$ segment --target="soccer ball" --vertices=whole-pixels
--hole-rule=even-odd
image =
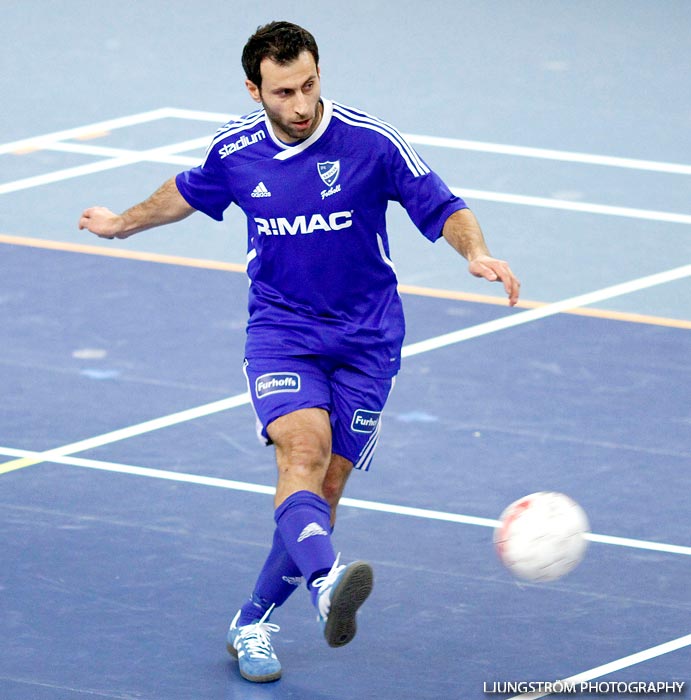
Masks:
[[[555,492],[537,492],[519,499],[508,506],[500,516],[500,523],[494,530],[494,545],[501,561],[516,578],[535,582],[556,580],[573,570],[584,556],[587,544],[585,536],[589,528],[587,516],[579,504],[563,493]]]

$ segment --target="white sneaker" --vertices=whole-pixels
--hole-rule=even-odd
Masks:
[[[357,561],[347,565],[339,565],[340,552],[328,575],[313,580],[312,586],[319,589],[317,596],[318,621],[322,623],[325,639],[331,647],[339,647],[349,643],[354,637],[357,631],[356,618],[357,611],[371,593],[373,586],[373,569],[367,562]]]
[[[247,680],[258,683],[264,683],[278,680],[281,676],[281,665],[274,651],[271,641],[271,633],[280,631],[280,626],[266,621],[273,609],[273,605],[258,622],[242,626],[236,626],[241,612],[239,610],[231,624],[227,634],[227,650],[234,657],[238,659],[240,674]]]

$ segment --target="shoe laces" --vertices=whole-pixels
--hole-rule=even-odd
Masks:
[[[275,605],[272,605],[258,622],[243,626],[238,628],[240,636],[248,655],[253,658],[271,658],[273,653],[273,649],[270,641],[271,633],[280,631],[280,626],[273,623],[269,623],[267,620]]]
[[[328,615],[330,611],[330,596],[324,594],[333,584],[342,570],[346,568],[346,565],[339,565],[341,553],[339,552],[331,569],[326,576],[318,577],[312,582],[312,586],[318,589],[317,602],[318,610],[321,616],[325,619]]]

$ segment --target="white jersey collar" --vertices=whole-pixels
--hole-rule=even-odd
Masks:
[[[266,116],[265,120],[268,132],[274,143],[282,149],[274,156],[274,159],[285,160],[302,152],[308,148],[322,136],[328,127],[332,116],[333,108],[332,101],[322,97],[323,112],[321,120],[316,130],[309,138],[294,145],[288,145],[279,140],[274,133],[270,119]]]

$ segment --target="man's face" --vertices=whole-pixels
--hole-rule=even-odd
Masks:
[[[292,63],[281,65],[270,59],[264,59],[261,64],[262,85],[260,89],[252,82],[246,79],[246,85],[253,99],[262,104],[278,138],[287,143],[291,143],[308,138],[316,129],[321,119],[319,70],[311,53],[304,51]]]

